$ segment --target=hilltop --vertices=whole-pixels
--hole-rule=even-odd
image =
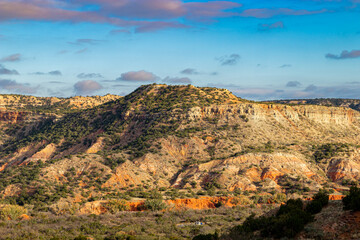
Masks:
[[[111,101],[121,98],[121,96],[114,95],[108,94],[104,96],[93,96],[87,97],[77,96],[68,98],[46,97],[37,97],[24,95],[4,94],[0,94],[0,111],[13,110],[33,111],[42,112],[49,112],[53,113],[60,112],[62,110],[66,112],[72,109],[82,109],[91,108],[105,103]]]
[[[351,99],[331,98],[318,98],[314,99],[301,99],[281,100],[275,100],[270,102],[277,103],[291,105],[314,105],[327,106],[342,107],[346,107],[359,111],[360,109],[360,100],[358,99]]]
[[[66,113],[56,117],[46,113],[37,121],[15,123],[5,132],[7,139],[1,146],[1,180],[0,190],[5,201],[55,208],[62,204],[84,203],[102,199],[124,198],[129,199],[144,199],[153,197],[152,189],[166,199],[193,198],[204,195],[217,196],[233,196],[246,193],[254,203],[272,201],[282,194],[308,197],[324,187],[338,194],[347,189],[350,184],[360,178],[360,159],[358,143],[360,139],[360,113],[347,107],[336,107],[252,102],[236,97],[226,89],[202,88],[190,86],[145,85],[126,96],[92,107]]]

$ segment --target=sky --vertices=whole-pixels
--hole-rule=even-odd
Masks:
[[[313,98],[360,98],[360,0],[245,0],[235,1],[171,0],[0,0],[0,94],[20,94],[65,97],[80,95],[86,96],[111,94],[126,95],[141,85],[155,83],[174,84],[191,84],[195,86],[227,88],[241,98],[256,100]]]

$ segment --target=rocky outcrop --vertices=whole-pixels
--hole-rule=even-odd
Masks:
[[[180,174],[173,185],[175,187],[181,187],[185,180],[187,182],[192,181],[199,182],[205,185],[209,182],[210,184],[215,182],[230,190],[238,188],[242,190],[252,190],[258,188],[252,183],[268,179],[276,181],[281,177],[285,175],[294,178],[306,176],[311,176],[306,178],[311,181],[319,181],[321,177],[314,173],[320,169],[311,168],[309,164],[304,160],[294,155],[282,153],[275,153],[273,154],[248,154],[238,157],[221,160],[215,160],[205,163],[191,166]]]
[[[0,124],[1,122],[13,124],[24,121],[26,118],[28,114],[27,112],[20,112],[14,111],[0,110]]]
[[[327,174],[332,181],[337,181],[345,179],[348,180],[359,180],[360,178],[360,164],[356,159],[350,158],[345,159],[343,158],[336,158],[331,160],[328,167]]]
[[[48,144],[45,148],[41,150],[29,158],[28,160],[46,160],[50,159],[53,154],[55,153],[56,149],[56,145],[52,143],[53,144]]]
[[[86,202],[84,206],[80,208],[79,213],[80,214],[94,214],[99,215],[107,212],[108,211],[104,206],[107,201],[95,201],[91,202]]]
[[[87,149],[85,153],[92,154],[92,153],[96,153],[102,150],[104,146],[104,141],[103,143],[104,138],[100,137],[92,146],[91,144],[91,147]]]

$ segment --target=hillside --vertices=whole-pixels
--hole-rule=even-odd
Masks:
[[[145,85],[123,98],[90,108],[65,114],[61,117],[46,115],[39,121],[30,125],[25,124],[11,129],[8,140],[1,145],[1,181],[0,190],[4,200],[21,204],[34,204],[38,207],[57,206],[61,203],[84,203],[102,199],[122,198],[129,199],[146,199],[158,194],[168,199],[193,198],[204,195],[228,196],[246,194],[256,203],[276,198],[277,194],[309,196],[324,187],[336,192],[346,190],[350,184],[360,178],[360,156],[358,143],[360,139],[360,113],[349,108],[306,105],[290,105],[252,102],[236,97],[226,89],[200,88],[190,86]]]
[[[21,126],[25,125],[29,126],[50,117],[57,119],[61,118],[65,114],[90,108],[121,98],[121,96],[112,95],[83,97],[79,96],[67,98],[45,97],[39,97],[20,95],[7,94],[7,95],[0,95],[0,137],[1,135],[0,144],[8,139],[10,137],[6,133],[8,128],[18,128]],[[10,135],[13,133],[10,130]]]

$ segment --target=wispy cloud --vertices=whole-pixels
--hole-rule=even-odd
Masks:
[[[290,64],[284,64],[279,67],[280,68],[289,68],[293,66]]]
[[[62,76],[62,72],[58,70],[53,70],[55,71],[45,72],[35,72],[30,74],[37,75],[47,75],[58,76]]]
[[[14,70],[7,69],[7,68],[0,64],[0,75],[19,75],[18,71]]]
[[[182,77],[167,77],[163,79],[163,82],[177,84],[190,84],[192,82],[190,78],[184,77],[180,78]]]
[[[89,79],[99,78],[103,78],[103,76],[101,74],[97,73],[81,73],[77,75],[77,78],[84,79],[88,78]]]
[[[192,2],[184,2],[180,0],[134,0],[130,1],[120,0],[116,1],[102,0],[75,0],[70,2],[64,1],[46,0],[0,0],[0,21],[19,20],[42,21],[65,22],[72,22],[77,23],[82,22],[110,24],[126,28],[136,28],[135,32],[141,33],[161,30],[169,28],[182,28],[189,27],[176,19],[181,18],[189,18],[193,19],[204,18],[227,17],[237,15],[229,11],[242,5],[231,1]],[[88,10],[93,3],[98,6],[98,10]]]
[[[75,52],[75,54],[81,54],[85,53],[89,51],[88,48],[85,48],[81,49]]]
[[[69,44],[78,45],[88,44],[91,45],[95,45],[104,41],[100,40],[92,39],[78,39],[74,42],[68,42]]]
[[[289,81],[288,83],[287,81],[286,87],[292,88],[296,87],[300,87],[302,84],[300,82],[296,81]]]
[[[232,54],[228,56],[223,56],[216,59],[221,63],[221,65],[225,66],[228,65],[236,65],[241,58],[242,57],[238,54],[234,54],[236,53]]]
[[[142,24],[142,25],[135,28],[135,33],[140,33],[155,32],[161,30],[167,29],[182,28],[189,28],[189,26],[181,23],[175,22],[149,22]]]
[[[258,27],[258,31],[267,31],[275,29],[283,29],[284,27],[284,23],[281,21],[276,22],[271,24],[259,24]]]
[[[186,68],[188,69],[185,69],[180,72],[181,74],[190,75],[198,75],[199,73],[196,69],[190,68]]]
[[[20,93],[29,94],[33,94],[37,92],[37,87],[32,87],[28,84],[18,83],[14,80],[2,79],[0,79],[0,90],[2,89],[8,91],[12,93]]]
[[[338,60],[348,59],[359,58],[360,56],[360,50],[353,50],[349,52],[350,51],[343,50],[340,55],[337,55],[329,53],[325,55],[326,58]]]
[[[3,62],[15,62],[20,61],[22,56],[20,55],[22,54],[16,53],[18,54],[13,54],[2,58],[0,61]]]
[[[259,8],[257,9],[248,9],[243,11],[243,12],[239,15],[245,17],[266,18],[271,18],[275,16],[295,16],[310,15],[324,13],[328,11],[325,9],[313,11],[305,10],[300,10],[285,8],[279,8],[275,9],[269,8]]]
[[[115,35],[123,33],[128,34],[132,33],[131,32],[130,30],[126,29],[115,29],[113,30],[112,31],[111,29],[110,34]]]
[[[278,16],[294,15],[298,16],[325,13],[327,9],[314,10],[281,8],[257,8],[243,9],[243,5],[234,0],[232,1],[201,1],[169,0],[79,0],[68,1],[59,0],[0,0],[0,21],[11,21],[15,20],[26,21],[50,21],[54,22],[91,23],[109,24],[123,28],[118,31],[112,31],[112,33],[129,32],[142,33],[174,28],[178,29],[192,27],[197,22],[207,22],[216,21],[220,18],[235,17],[244,17],[267,18]],[[84,42],[79,44],[97,44],[92,42]],[[352,0],[356,5],[358,0]]]

